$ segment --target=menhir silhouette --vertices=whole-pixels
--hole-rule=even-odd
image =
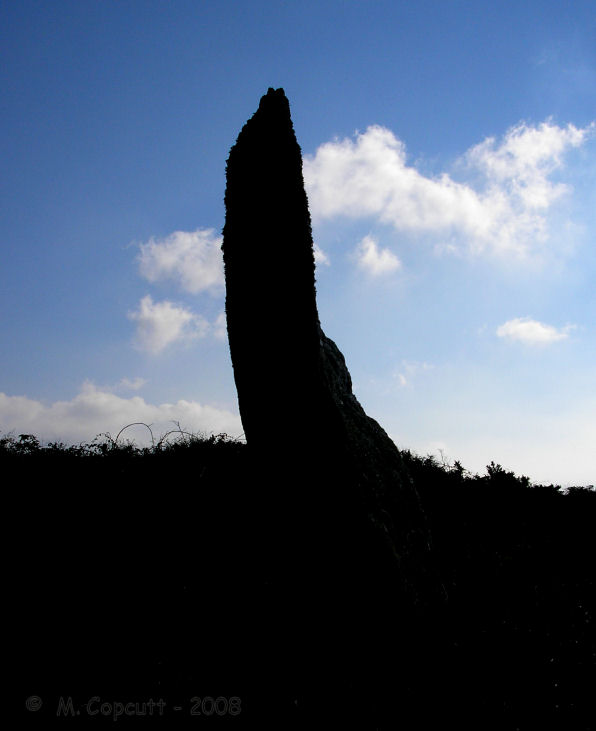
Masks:
[[[367,416],[352,392],[351,378],[340,350],[321,330],[316,303],[314,258],[310,216],[303,182],[301,152],[293,130],[288,101],[282,89],[270,89],[240,133],[227,161],[226,214],[223,245],[228,336],[241,416],[255,471],[253,478],[259,496],[264,560],[269,567],[266,581],[286,598],[287,620],[293,630],[307,622],[310,637],[324,635],[329,645],[333,627],[338,635],[332,654],[341,653],[340,625],[350,625],[347,653],[353,656],[357,646],[366,654],[366,645],[379,626],[386,645],[398,623],[396,612],[412,611],[435,588],[428,572],[429,535],[418,498],[397,448],[377,422]]]

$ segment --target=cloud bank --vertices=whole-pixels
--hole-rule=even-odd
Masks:
[[[569,186],[553,180],[551,175],[563,167],[566,153],[582,145],[594,131],[594,124],[580,129],[569,123],[565,128],[547,121],[535,126],[521,123],[510,129],[499,142],[492,137],[471,148],[459,159],[455,169],[473,182],[459,182],[446,172],[434,177],[427,177],[407,163],[405,144],[388,129],[374,124],[353,138],[337,139],[320,146],[314,155],[304,158],[304,174],[313,220],[322,220],[342,216],[354,219],[372,217],[401,231],[416,234],[438,234],[474,253],[490,252],[500,254],[526,255],[548,238],[546,215],[554,203],[570,190]]]
[[[243,433],[239,416],[231,412],[192,401],[180,400],[172,404],[166,403],[158,405],[149,404],[139,396],[124,398],[106,389],[99,388],[87,381],[76,396],[70,401],[60,401],[47,405],[24,396],[9,396],[0,392],[0,433],[31,433],[43,440],[59,440],[68,443],[77,443],[94,439],[99,433],[110,432],[114,437],[125,426],[134,422],[144,422],[152,426],[153,432],[156,437],[172,429],[174,422],[179,422],[182,428],[191,432],[226,433],[237,437]],[[149,434],[145,428],[124,431],[123,438],[133,438],[140,443],[146,443]]]

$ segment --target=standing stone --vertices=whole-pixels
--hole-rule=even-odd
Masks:
[[[384,641],[388,651],[399,622],[398,614],[411,613],[435,589],[429,563],[430,537],[418,497],[404,466],[398,449],[377,422],[367,416],[352,391],[351,378],[340,350],[322,331],[316,306],[315,269],[310,215],[303,181],[301,152],[294,133],[288,101],[283,90],[270,88],[240,133],[227,161],[226,218],[223,234],[228,335],[239,406],[248,447],[254,458],[253,486],[262,521],[258,529],[269,574],[265,582],[274,585],[289,627],[279,626],[280,635],[301,637],[287,652],[299,652],[305,636],[324,638],[338,675],[343,651],[363,665],[371,646]],[[309,630],[301,634],[296,629],[304,625]]]
[[[347,499],[358,498],[398,562],[410,553],[416,543],[419,552],[429,540],[418,498],[395,445],[376,421],[367,416],[352,392],[351,378],[340,350],[321,330],[316,304],[315,269],[310,216],[303,180],[301,152],[294,133],[288,101],[282,89],[269,89],[252,118],[245,124],[227,162],[226,212],[223,247],[226,285],[226,310],[229,341],[241,417],[248,445],[272,464],[276,456],[301,455],[293,468],[310,475],[312,481],[320,483],[323,472],[349,478],[350,485],[318,485],[320,489]]]
[[[288,101],[283,91],[269,89],[258,110],[243,128],[230,154],[227,165],[226,212],[223,247],[226,282],[226,309],[229,339],[241,415],[249,446],[269,446],[283,440],[291,442],[322,435],[333,410],[328,394],[324,392],[319,326],[315,295],[315,271],[310,219],[303,183],[301,153],[293,131]],[[282,420],[290,425],[291,433],[280,434],[279,424]]]

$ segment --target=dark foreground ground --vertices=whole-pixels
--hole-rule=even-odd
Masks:
[[[563,494],[554,487],[535,487],[492,464],[485,477],[471,477],[457,465],[445,468],[432,460],[403,454],[428,515],[442,596],[434,603],[402,609],[374,571],[343,585],[341,600],[332,600],[333,573],[298,577],[296,565],[286,561],[286,525],[292,510],[283,502],[285,474],[276,475],[276,494],[263,490],[246,446],[223,437],[193,439],[144,451],[110,442],[71,449],[58,445],[41,448],[33,437],[1,439],[0,454],[5,500],[6,566],[17,575],[4,596],[11,620],[5,618],[5,643],[14,647],[6,668],[18,684],[10,699],[26,725],[95,723],[206,727],[254,728],[467,729],[596,729],[594,539],[596,492],[578,487]],[[341,559],[343,546],[333,544],[325,549]]]

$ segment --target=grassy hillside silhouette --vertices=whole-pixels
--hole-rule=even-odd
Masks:
[[[264,499],[247,446],[222,435],[204,438],[184,434],[146,449],[107,438],[86,445],[40,444],[33,435],[0,438],[0,460],[9,510],[4,514],[21,576],[9,599],[16,598],[19,669],[18,705],[29,721],[55,718],[60,699],[71,697],[75,705],[96,697],[111,703],[164,699],[167,705],[153,720],[189,720],[192,699],[221,698],[218,710],[229,709],[229,698],[240,698],[240,714],[214,713],[213,704],[203,706],[203,721],[262,726],[269,721],[312,727],[314,718],[336,719],[339,728],[431,728],[431,716],[467,728],[529,729],[540,728],[592,729],[595,650],[594,523],[596,494],[592,489],[533,485],[492,463],[484,476],[470,475],[457,463],[449,467],[404,451],[402,455],[428,517],[444,596],[435,607],[421,606],[418,616],[379,618],[386,641],[369,648],[367,638],[376,637],[367,614],[344,637],[355,658],[349,673],[325,651],[325,630],[313,639],[322,652],[305,657],[294,640],[302,609],[288,610],[268,572],[284,574],[283,556],[275,564],[276,536],[283,534],[284,520],[270,494]],[[311,691],[307,679],[325,657],[327,692]],[[44,705],[36,712],[25,710],[25,698],[40,697]],[[315,587],[312,596],[304,598],[317,609]],[[113,717],[96,713],[96,718],[112,723]],[[288,475],[278,474],[280,492]]]

